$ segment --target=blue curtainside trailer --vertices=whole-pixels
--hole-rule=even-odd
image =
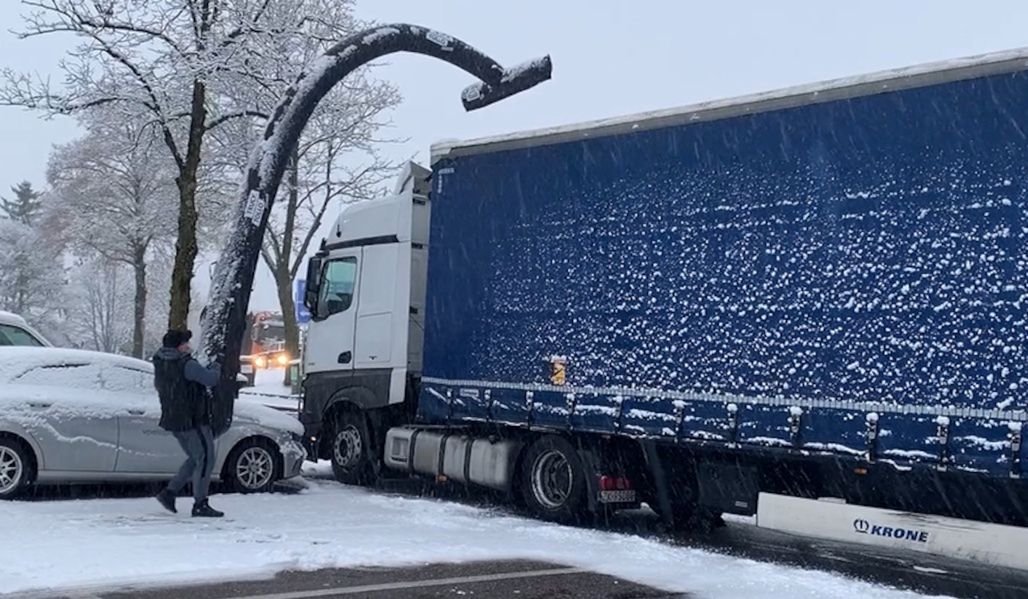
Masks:
[[[1023,526],[1028,525],[1028,487],[1022,479],[1028,448],[1023,442],[1028,409],[1028,52],[1013,52],[597,123],[434,147],[430,181],[408,183],[400,201],[414,210],[389,242],[410,248],[409,325],[403,328],[408,367],[400,396],[358,401],[370,462],[438,477],[514,490],[541,516],[565,516],[622,502],[647,501],[665,516],[756,512],[761,493],[804,498],[837,498],[853,504]],[[316,372],[308,376],[308,418],[325,440],[325,454],[339,456],[339,433],[350,421],[330,411],[341,385],[320,383]],[[319,270],[342,246],[372,248],[383,240],[352,212],[316,261]],[[476,480],[475,468],[504,472],[489,481]],[[546,495],[546,467],[558,490]]]

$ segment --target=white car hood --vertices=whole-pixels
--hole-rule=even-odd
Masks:
[[[274,409],[247,401],[237,401],[234,406],[234,419],[258,424],[265,427],[285,431],[300,436],[304,434],[304,427],[296,418]]]

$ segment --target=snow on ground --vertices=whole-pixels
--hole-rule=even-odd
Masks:
[[[211,503],[229,514],[223,521],[200,521],[164,513],[152,498],[0,504],[5,529],[0,552],[0,593],[63,587],[106,587],[133,583],[149,585],[260,576],[287,569],[315,569],[327,567],[394,566],[477,560],[531,559],[582,567],[672,591],[713,599],[913,598],[921,595],[856,581],[832,574],[726,556],[626,534],[563,527],[512,516],[502,512],[446,502],[376,494],[326,481],[313,481],[308,489],[296,495],[215,496]],[[182,499],[179,507],[188,508],[188,500]]]

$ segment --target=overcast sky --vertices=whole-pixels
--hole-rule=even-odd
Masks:
[[[453,67],[424,57],[396,56],[378,74],[396,83],[406,98],[392,116],[393,126],[386,136],[409,138],[409,142],[385,148],[395,158],[415,157],[426,162],[430,144],[441,139],[473,137],[621,115],[921,63],[1028,46],[1028,3],[1021,0],[865,0],[854,2],[811,0],[724,0],[699,2],[682,0],[519,0],[515,2],[472,0],[364,0],[358,3],[360,17],[384,22],[401,21],[430,26],[464,39],[508,65],[549,52],[554,62],[554,80],[523,95],[471,114],[463,112],[458,95],[471,79]],[[21,110],[0,107],[0,195],[23,178],[42,188],[49,147],[75,137],[75,125],[66,119],[43,121]],[[56,63],[68,46],[58,39],[19,41],[6,31],[0,34],[0,64],[22,70],[55,73]],[[0,0],[0,24],[6,29],[18,27],[21,8],[16,0]],[[255,304],[274,306],[274,297],[264,282],[255,292]]]

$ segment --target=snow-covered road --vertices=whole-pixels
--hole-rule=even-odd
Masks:
[[[324,481],[314,481],[307,490],[295,495],[215,496],[211,503],[229,514],[224,521],[198,521],[165,513],[150,498],[43,502],[0,503],[0,521],[5,529],[0,544],[0,593],[62,587],[103,587],[135,583],[155,584],[251,577],[283,570],[376,565],[391,566],[444,562],[525,558],[580,567],[665,589],[713,599],[912,598],[922,595],[878,586],[835,575],[717,554],[630,535],[557,526],[513,516],[502,512],[440,501],[381,495]]]

